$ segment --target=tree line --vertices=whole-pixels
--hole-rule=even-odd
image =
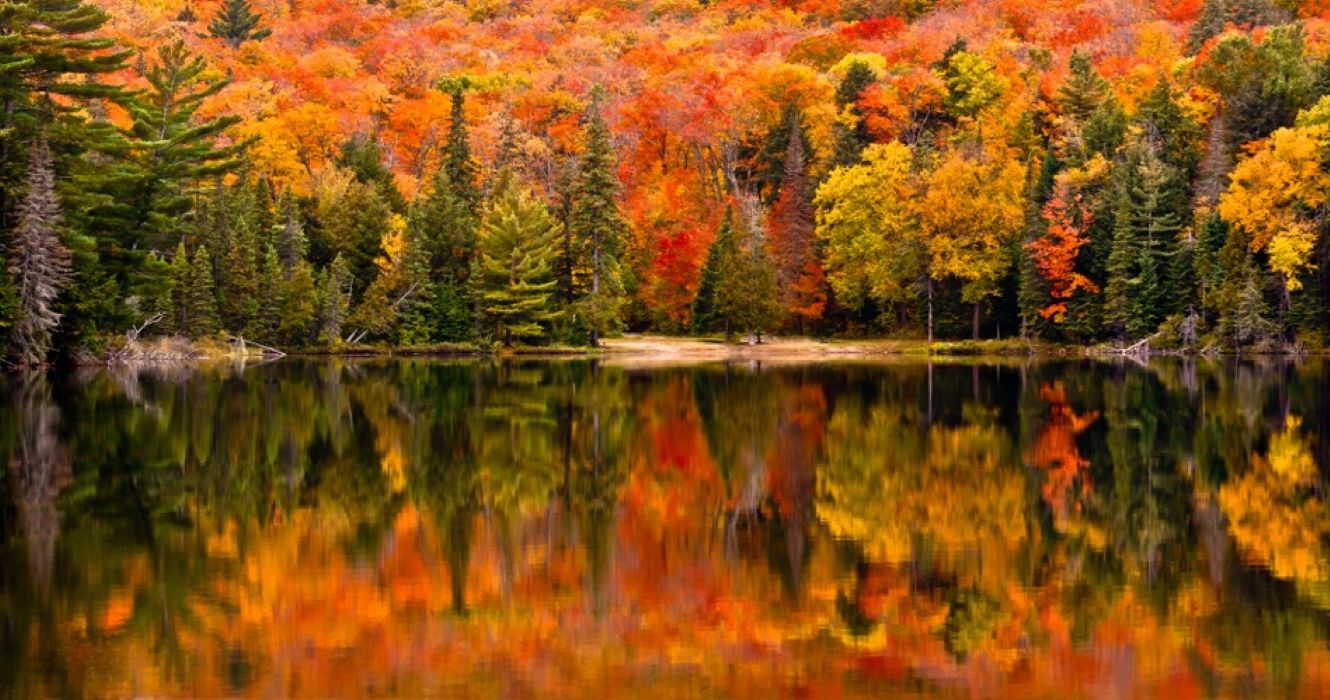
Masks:
[[[1197,349],[1320,347],[1330,322],[1330,269],[1322,214],[1330,181],[1330,63],[1308,52],[1300,24],[1274,25],[1257,37],[1227,30],[1238,13],[1252,24],[1278,21],[1278,13],[1211,0],[1192,29],[1194,86],[1217,95],[1215,111],[1204,115],[1166,75],[1136,104],[1126,106],[1086,53],[1073,52],[1065,76],[1042,107],[1014,115],[1002,112],[1012,79],[960,39],[926,72],[940,98],[904,115],[891,141],[870,130],[888,76],[871,56],[848,56],[838,69],[834,149],[819,155],[794,102],[768,131],[742,143],[717,192],[720,223],[701,259],[687,325],[661,322],[649,312],[651,287],[642,283],[662,241],[630,227],[623,210],[616,144],[601,91],[596,90],[580,113],[578,143],[558,173],[535,172],[521,155],[522,126],[512,117],[486,163],[473,155],[464,106],[476,83],[461,75],[437,83],[453,106],[437,170],[411,201],[401,193],[377,134],[358,134],[342,144],[335,166],[316,171],[300,194],[252,171],[248,154],[262,143],[227,136],[240,118],[200,111],[228,82],[180,40],[137,56],[98,34],[107,14],[78,0],[18,3],[7,23],[0,84],[0,218],[8,255],[0,288],[0,327],[13,362],[36,365],[77,349],[102,352],[129,332],[250,341],[290,348],[340,348],[361,342],[423,347],[444,343],[590,344],[623,329],[745,334],[752,343],[768,332],[939,337],[1022,337],[1065,342],[1169,345]],[[246,0],[226,0],[208,26],[208,36],[234,48],[269,35]]]

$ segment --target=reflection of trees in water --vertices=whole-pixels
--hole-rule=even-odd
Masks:
[[[59,441],[57,430],[61,413],[52,400],[50,386],[43,374],[29,372],[21,375],[15,381],[13,393],[18,426],[16,443],[8,464],[19,529],[27,545],[29,572],[34,589],[44,596],[50,589],[56,542],[60,528],[60,514],[56,501],[62,489],[69,483],[71,475],[69,452]]]

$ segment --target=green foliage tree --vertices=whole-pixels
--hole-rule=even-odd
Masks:
[[[213,278],[214,262],[206,244],[198,247],[195,251],[190,268],[185,328],[188,335],[197,338],[216,333],[221,327],[217,306],[217,296]]]
[[[585,116],[583,153],[573,194],[568,224],[577,253],[576,269],[582,271],[583,283],[575,286],[575,312],[589,332],[591,347],[598,347],[601,335],[618,329],[620,322],[620,308],[624,300],[621,261],[629,231],[618,204],[620,184],[614,171],[615,157],[608,128],[602,118],[598,96],[588,109]]]
[[[733,243],[722,250],[715,294],[716,311],[723,318],[726,330],[737,330],[747,333],[749,344],[755,344],[762,333],[770,329],[780,319],[779,289],[776,282],[775,265],[766,244],[765,237],[760,229],[749,222],[740,226]]]
[[[875,73],[867,63],[862,61],[853,61],[848,67],[835,93],[835,102],[840,114],[835,129],[835,146],[833,164],[837,166],[849,166],[858,163],[862,152],[873,140],[864,121],[859,105],[859,101],[865,90],[877,80]]]
[[[734,255],[733,210],[727,207],[720,229],[710,245],[700,275],[700,282],[692,304],[692,312],[691,323],[693,332],[698,333],[714,331],[722,325],[723,317],[718,307],[717,294],[721,279],[724,260]],[[730,330],[727,324],[724,331],[728,340]]]
[[[553,299],[555,284],[553,265],[557,253],[556,242],[561,229],[543,203],[511,181],[502,191],[497,192],[487,207],[481,222],[476,256],[473,262],[470,283],[477,311],[493,330],[494,336],[509,346],[516,340],[531,342],[547,337],[550,323],[559,315]]]
[[[259,26],[263,18],[253,11],[249,0],[224,0],[209,26],[209,33],[212,37],[222,39],[233,48],[239,48],[245,41],[259,41],[271,35],[271,29]]]

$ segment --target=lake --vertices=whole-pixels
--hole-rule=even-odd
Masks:
[[[910,360],[814,365],[727,364],[615,366],[611,361],[283,361],[257,366],[84,371],[56,377],[8,375],[0,392],[0,447],[8,457],[0,490],[0,696],[606,696],[610,697],[827,696],[1091,697],[1323,695],[1330,692],[1329,379],[1323,361],[1158,361],[1150,364],[1019,359],[979,362]]]

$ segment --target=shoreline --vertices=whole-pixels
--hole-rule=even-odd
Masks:
[[[1300,353],[1211,353],[1170,351],[1132,354],[1104,345],[1072,345],[1028,342],[1018,339],[994,340],[928,341],[901,339],[821,339],[798,336],[774,336],[753,346],[741,341],[724,342],[718,337],[699,337],[632,334],[603,340],[600,348],[566,346],[497,348],[458,343],[443,343],[417,347],[353,346],[338,350],[310,349],[277,354],[250,347],[246,353],[230,352],[215,344],[192,344],[193,354],[182,352],[179,340],[172,340],[177,351],[169,356],[153,353],[150,348],[114,359],[106,358],[76,362],[82,366],[160,365],[228,361],[271,361],[285,357],[298,358],[338,357],[352,359],[397,358],[481,359],[486,358],[533,359],[597,359],[619,366],[647,366],[717,362],[766,362],[787,364],[935,358],[948,360],[1041,358],[1048,359],[1117,359],[1141,362],[1160,357],[1219,357],[1277,358],[1326,356],[1325,350]]]

